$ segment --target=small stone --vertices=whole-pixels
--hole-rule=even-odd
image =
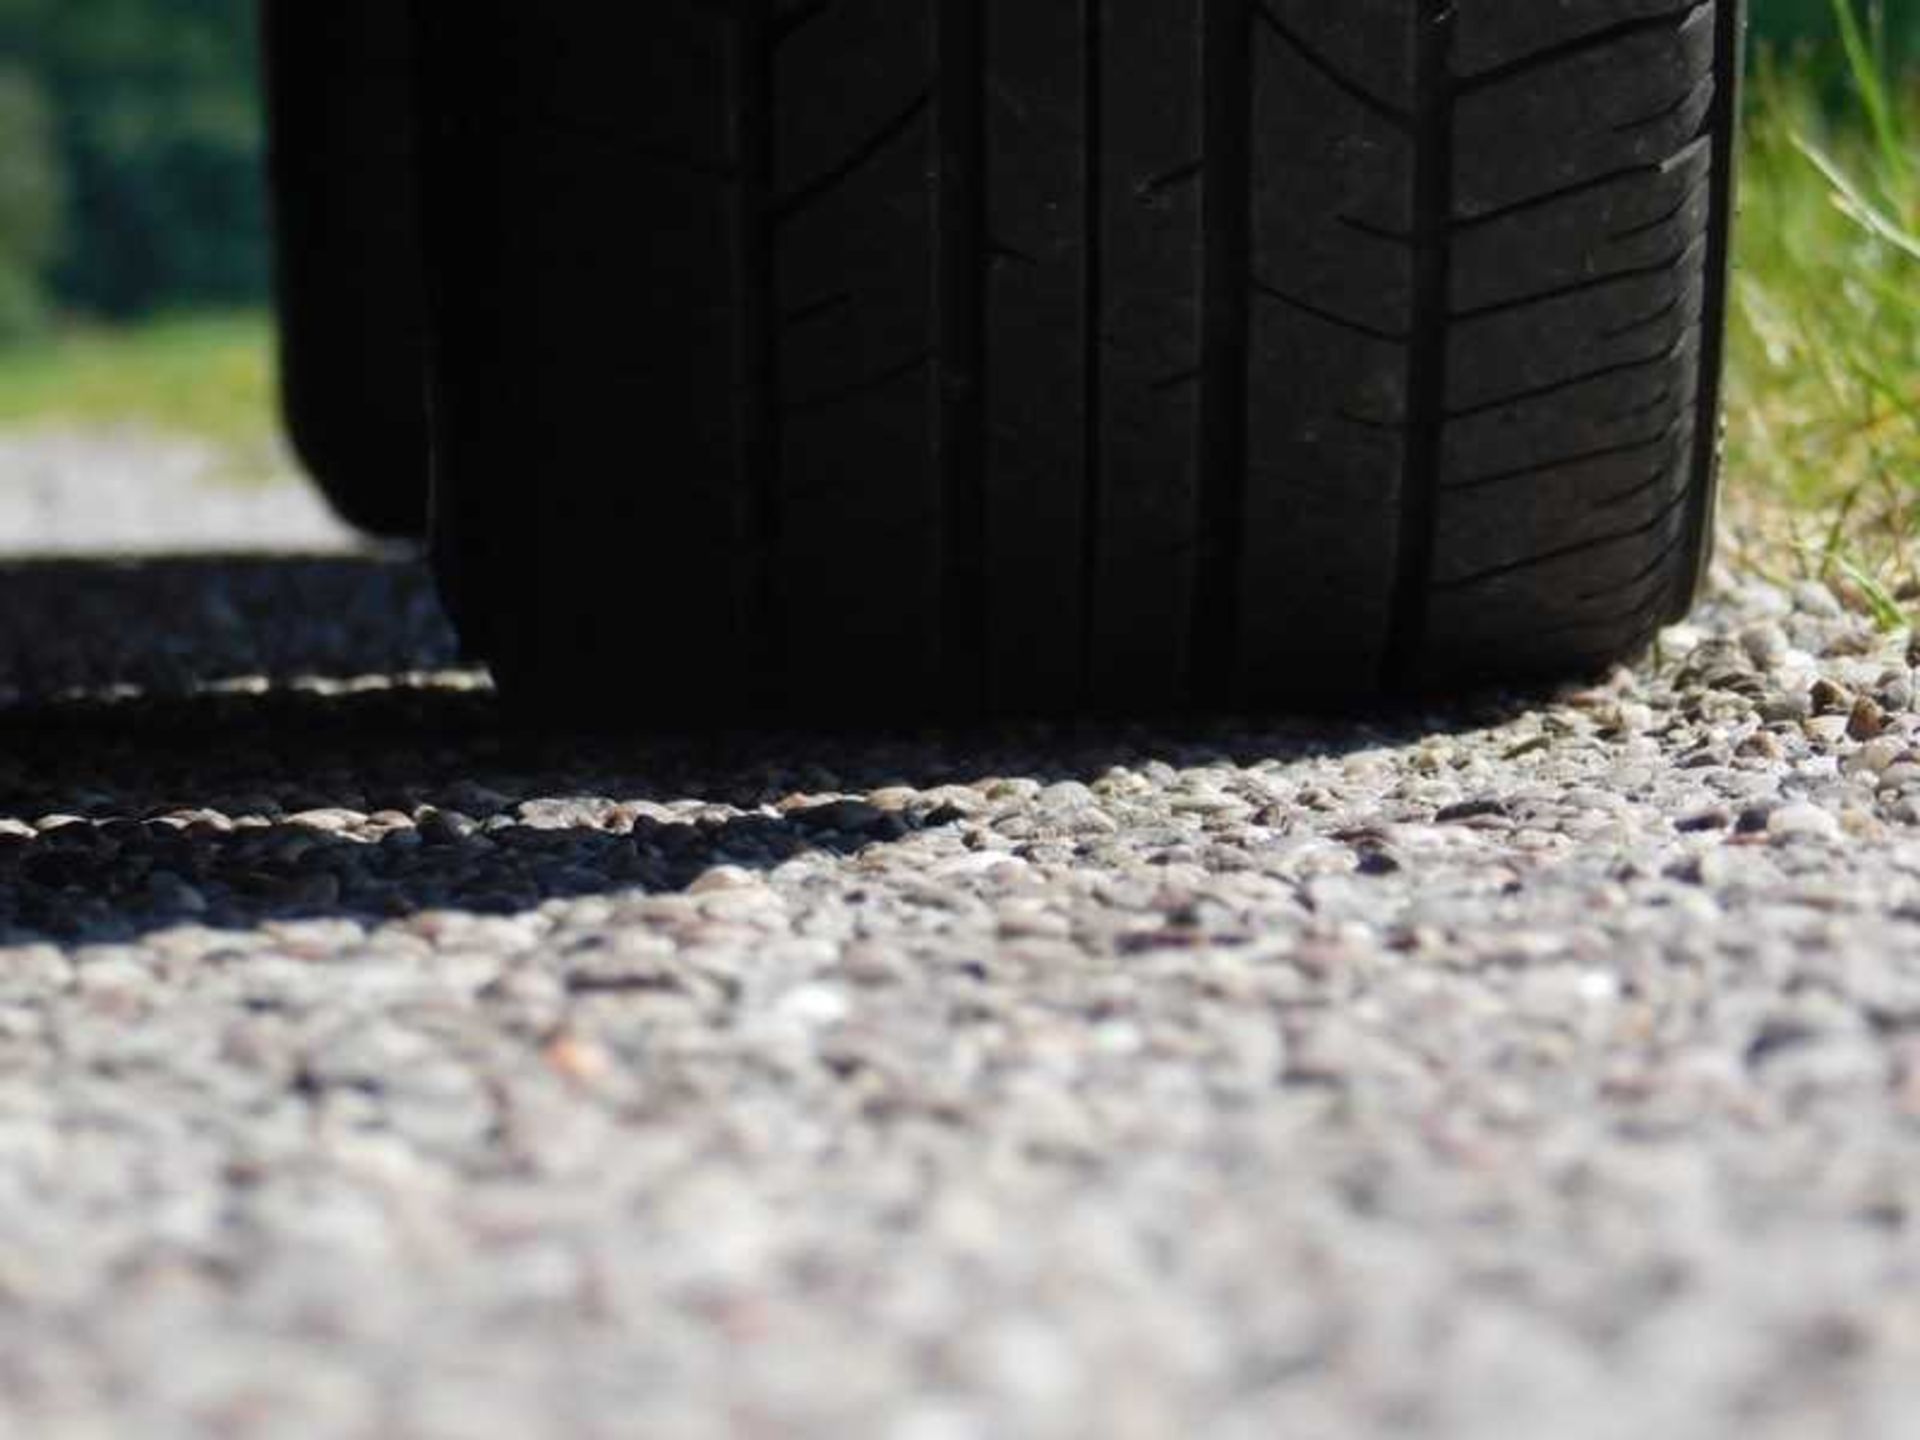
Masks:
[[[1902,752],[1895,741],[1885,738],[1878,738],[1862,744],[1856,752],[1845,759],[1841,765],[1842,772],[1848,774],[1865,774],[1880,776],[1890,770]]]
[[[1036,798],[1036,802],[1042,809],[1061,812],[1074,812],[1094,806],[1097,802],[1091,790],[1085,785],[1075,781],[1061,781],[1047,786]]]
[[[1790,645],[1784,629],[1776,623],[1767,622],[1752,626],[1741,633],[1740,642],[1749,659],[1758,669],[1769,670],[1778,666],[1790,652]]]
[[[1814,716],[1803,723],[1802,729],[1808,739],[1819,745],[1826,747],[1836,746],[1846,739],[1848,720],[1846,714],[1826,714]]]
[[[1732,754],[1725,746],[1717,743],[1709,743],[1681,757],[1676,763],[1678,768],[1686,770],[1723,767],[1731,760]],[[1744,742],[1741,753],[1745,753]]]
[[[1401,862],[1385,849],[1374,847],[1360,849],[1357,856],[1356,871],[1360,875],[1377,878],[1398,874],[1403,868]]]
[[[1683,857],[1668,867],[1664,873],[1669,878],[1680,883],[1710,889],[1725,884],[1728,877],[1728,864],[1725,854],[1718,850],[1709,850]]]
[[[1758,704],[1757,712],[1761,720],[1771,724],[1800,723],[1812,715],[1812,706],[1810,698],[1804,690],[1795,689],[1787,692],[1769,695]]]
[[[1764,1022],[1745,1048],[1744,1057],[1748,1066],[1759,1066],[1774,1057],[1817,1041],[1820,1037],[1820,1030],[1790,1017],[1775,1017]]]
[[[1815,680],[1809,689],[1808,696],[1814,715],[1819,716],[1849,713],[1853,707],[1854,698],[1848,690],[1829,678],[1823,677]]]
[[[1882,734],[1886,725],[1886,717],[1879,704],[1871,698],[1863,696],[1856,701],[1849,715],[1847,733],[1850,738],[1860,741],[1872,740]]]
[[[176,874],[166,871],[154,871],[147,877],[146,888],[149,901],[158,909],[190,914],[203,914],[208,908],[204,895]]]
[[[299,812],[288,817],[287,823],[327,833],[337,833],[358,827],[365,822],[365,817],[357,812],[341,808],[325,808]]]
[[[843,799],[794,811],[790,817],[795,823],[809,830],[856,835],[870,835],[890,829],[899,824],[899,818],[866,801]]]
[[[1903,755],[1883,770],[1879,777],[1881,786],[1886,789],[1897,790],[1920,787],[1920,763]]]
[[[547,1043],[542,1052],[544,1061],[558,1074],[574,1084],[590,1086],[603,1082],[615,1070],[611,1058],[603,1048],[569,1033],[562,1033]]]
[[[1627,734],[1640,734],[1651,730],[1655,723],[1655,715],[1652,708],[1642,703],[1631,701],[1622,701],[1602,713],[1603,725],[1608,729]]]
[[[841,958],[840,971],[852,983],[865,987],[881,987],[899,983],[910,977],[911,969],[904,956],[897,948],[876,941],[862,940],[849,945]]]
[[[844,992],[836,987],[821,983],[806,983],[789,990],[776,1004],[781,1015],[811,1027],[836,1025],[844,1021],[850,1012],[851,1006]]]
[[[1840,619],[1845,614],[1841,603],[1828,587],[1816,581],[1808,580],[1798,584],[1792,589],[1794,606],[1800,613],[1822,619]]]
[[[1768,731],[1760,730],[1745,737],[1735,749],[1735,755],[1742,758],[1776,762],[1785,758],[1785,750],[1777,736]]]
[[[1830,813],[1814,805],[1802,802],[1784,805],[1772,812],[1766,828],[1769,836],[1777,840],[1802,839],[1827,842],[1839,841],[1842,833],[1839,821]]]
[[[479,829],[478,823],[468,816],[458,812],[429,808],[422,811],[416,822],[417,830],[422,842],[431,845],[446,845],[459,843],[474,835]]]
[[[763,887],[764,881],[757,875],[739,866],[722,864],[708,869],[688,886],[687,893],[696,896],[738,892]]]

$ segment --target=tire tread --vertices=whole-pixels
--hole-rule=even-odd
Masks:
[[[689,430],[698,442],[687,469],[539,499],[538,544],[591,556],[516,606],[502,577],[467,590],[507,670],[579,669],[586,650],[631,658],[601,565],[620,577],[628,605],[674,613],[672,652],[719,708],[1060,712],[1351,696],[1590,667],[1630,653],[1687,603],[1708,537],[1739,0],[1353,0],[1187,0],[1159,6],[991,0],[684,0],[663,10],[687,56],[721,56],[723,115],[705,112],[711,86],[658,83],[648,124],[626,124],[634,100],[575,84],[582,56],[644,42],[646,19],[608,20],[602,42],[559,46],[544,68],[489,51],[484,35],[508,0],[486,0],[464,24],[425,22],[447,56],[433,107],[442,210],[469,215],[485,184],[552,202],[552,222],[515,220],[492,262],[456,259],[442,307],[469,308],[478,281],[533,266],[490,350],[453,359],[443,426],[512,429],[512,344],[531,339],[558,377],[533,386],[531,429],[551,439],[579,384],[620,419]],[[652,192],[603,234],[579,232],[606,208],[609,145]],[[570,130],[594,138],[556,159],[503,143],[571,103]],[[618,453],[604,419],[547,468]],[[605,314],[586,317],[588,285],[554,278],[559,255],[608,286]],[[613,274],[621,246],[646,246],[654,281]],[[640,321],[652,325],[651,359],[622,352]],[[480,135],[446,117],[479,98]],[[546,330],[528,312],[558,296],[562,318]],[[610,612],[585,640],[571,618]]]

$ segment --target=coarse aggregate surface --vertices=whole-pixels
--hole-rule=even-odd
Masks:
[[[460,662],[414,561],[350,552],[0,563],[0,1435],[63,1436],[1248,1436],[1911,1436],[1920,1399],[1920,733],[1910,650],[1821,591],[1721,577],[1704,612],[1643,664],[1583,688],[1371,717],[851,736],[758,731],[699,737],[540,739],[501,729],[490,693]]]

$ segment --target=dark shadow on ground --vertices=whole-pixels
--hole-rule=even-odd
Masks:
[[[506,726],[489,689],[456,667],[457,652],[418,564],[393,558],[287,559],[210,557],[138,563],[66,561],[0,565],[0,939],[124,940],[180,922],[242,927],[278,919],[342,916],[371,921],[439,908],[514,914],[549,899],[612,891],[682,889],[716,863],[766,869],[808,849],[847,852],[961,818],[934,795],[885,809],[790,797],[937,787],[995,777],[1091,781],[1117,765],[1277,762],[1410,741],[1435,731],[1483,726],[1511,715],[1518,702],[1496,698],[1447,710],[1371,717],[827,734],[746,728],[723,736],[540,737]],[[371,843],[357,817],[378,817]]]

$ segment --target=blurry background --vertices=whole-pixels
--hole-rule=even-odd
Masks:
[[[345,539],[291,477],[275,422],[256,0],[0,0],[0,551],[141,550],[286,543],[306,547]]]
[[[0,0],[0,422],[66,413],[77,419],[112,419],[117,410],[198,430],[262,424],[268,351],[264,312],[269,272],[264,217],[254,0]],[[132,366],[123,377],[101,371]]]
[[[52,427],[138,427],[192,437],[251,458],[227,468],[260,472],[273,427],[255,0],[0,0],[0,434]],[[1920,229],[1920,169],[1911,140],[1920,133],[1920,0],[1754,0],[1756,45],[1743,258],[1746,279],[1736,320],[1734,448],[1756,491],[1791,501],[1789,554],[1818,542],[1823,566],[1841,562],[1897,585],[1907,574],[1920,435],[1913,375],[1920,372],[1920,323],[1914,300]]]

